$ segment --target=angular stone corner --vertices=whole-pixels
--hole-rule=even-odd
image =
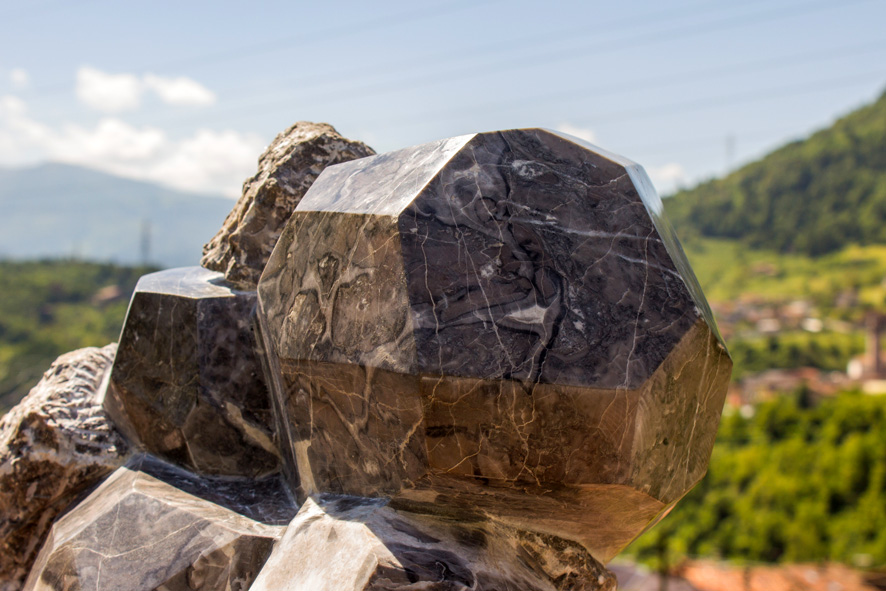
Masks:
[[[282,535],[283,527],[262,524],[214,503],[194,496],[131,466],[119,469],[81,503],[54,524],[49,538],[41,551],[24,588],[28,591],[73,589],[149,591],[159,589],[170,591],[236,589],[248,589],[270,553],[274,543]]]
[[[0,589],[11,591],[19,589],[31,568],[55,518],[90,487],[124,463],[129,453],[128,444],[108,419],[100,404],[98,393],[101,384],[114,359],[116,343],[102,348],[85,348],[62,355],[52,365],[40,381],[21,402],[0,419]]]
[[[318,492],[389,497],[418,511],[482,512],[517,528],[579,541],[605,563],[661,515],[704,475],[732,366],[704,297],[641,166],[555,132],[529,129],[462,136],[329,167],[311,187],[284,229],[258,286],[262,332],[280,370],[273,389],[287,421],[283,454],[296,464],[301,498]]]
[[[258,172],[244,183],[242,196],[228,216],[219,232],[205,245],[201,266],[224,273],[226,279],[241,288],[254,289],[284,225],[305,193],[325,167],[376,154],[371,148],[361,142],[344,138],[330,125],[323,123],[299,122],[277,136],[260,158]]]
[[[516,589],[523,591],[615,591],[615,578],[578,543],[534,533],[516,530],[488,521],[462,523],[394,510],[384,500],[324,495],[316,499],[308,499],[288,528],[252,587],[252,591],[293,591],[307,589],[314,591],[386,591],[431,588],[435,589],[485,591]]]
[[[131,439],[152,454],[201,474],[258,477],[279,470],[278,452],[273,440],[274,420],[270,399],[257,353],[253,325],[255,293],[233,290],[224,283],[221,274],[196,267],[157,272],[140,279],[133,294],[104,402],[105,409]]]

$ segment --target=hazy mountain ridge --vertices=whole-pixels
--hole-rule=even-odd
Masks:
[[[46,163],[34,167],[17,169],[0,169],[0,204],[4,212],[0,219],[0,258],[19,259],[70,257],[127,264],[142,263],[142,226],[147,221],[150,237],[149,262],[169,267],[198,264],[204,244],[215,234],[235,202],[227,198],[181,192],[150,183],[122,178],[90,169],[60,163]]]
[[[704,236],[737,239],[750,246],[811,255],[818,255],[835,251],[849,244],[886,244],[886,147],[886,93],[877,100],[843,117],[828,128],[818,131],[806,139],[790,143],[722,178],[709,181],[664,200],[667,213],[681,235],[700,234]]]

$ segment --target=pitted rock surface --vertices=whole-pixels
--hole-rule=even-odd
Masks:
[[[82,493],[126,461],[129,446],[107,417],[98,399],[100,385],[113,360],[117,346],[113,344],[102,348],[85,348],[65,354],[55,361],[37,386],[15,407],[0,420],[0,591],[15,591],[20,589],[48,533],[54,519]]]
[[[243,289],[254,289],[268,259],[285,224],[306,192],[322,171],[328,166],[375,154],[371,148],[361,142],[343,138],[330,124],[301,121],[277,136],[260,158],[258,172],[244,183],[242,196],[228,216],[219,232],[205,245],[201,266],[224,273],[226,279]]]

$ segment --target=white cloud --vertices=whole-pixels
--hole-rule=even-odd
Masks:
[[[108,113],[114,113],[134,109],[139,106],[143,88],[143,84],[139,78],[131,74],[109,74],[88,66],[83,66],[77,70],[76,91],[77,97],[85,104],[97,110]]]
[[[164,103],[176,106],[208,106],[216,103],[216,95],[203,85],[187,77],[164,77],[149,73],[141,77],[131,74],[110,74],[88,66],[83,66],[77,70],[76,96],[85,104],[101,112],[112,114],[138,108],[145,93],[153,93]]]
[[[14,89],[18,90],[22,90],[28,87],[30,82],[30,77],[27,71],[21,68],[15,68],[10,71],[10,80]]]
[[[565,122],[555,127],[556,130],[576,137],[591,143],[596,143],[596,136],[592,129],[580,127]]]
[[[164,132],[153,127],[136,128],[116,118],[104,118],[92,129],[74,125],[65,125],[46,146],[47,154],[50,159],[82,164],[95,167],[98,162],[107,162],[109,166],[117,166],[148,161],[160,156],[168,141]]]
[[[39,159],[42,152],[40,147],[50,131],[44,126],[33,120],[28,116],[26,104],[19,98],[12,96],[0,96],[0,163],[13,166],[31,163]]]
[[[15,96],[0,96],[0,165],[17,165],[44,160],[53,160],[90,167],[125,177],[155,182],[183,190],[206,193],[218,193],[238,198],[243,180],[255,172],[257,159],[266,144],[259,136],[228,130],[219,131],[204,129],[182,139],[170,138],[164,130],[148,126],[137,127],[114,117],[103,118],[93,127],[70,124],[55,129],[33,119],[28,113],[26,104]]]
[[[7,119],[17,118],[24,116],[27,110],[26,103],[21,99],[17,97],[9,95],[0,96],[0,117]]]
[[[143,78],[145,87],[155,92],[162,101],[171,105],[198,106],[207,106],[216,103],[216,95],[206,87],[187,77],[166,78],[147,73]]]
[[[659,193],[663,195],[667,195],[674,192],[685,185],[688,179],[687,174],[683,166],[677,163],[668,163],[658,167],[646,168],[649,176]]]

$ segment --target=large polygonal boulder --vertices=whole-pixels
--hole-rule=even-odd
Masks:
[[[579,544],[558,538],[512,529],[488,520],[464,523],[394,510],[382,499],[322,495],[316,499],[308,499],[277,545],[250,591],[386,591],[426,589],[444,589],[448,591],[499,591],[511,589],[523,591],[614,591],[616,579]]]
[[[283,456],[297,466],[297,486],[302,498],[317,492],[390,497],[396,505],[419,511],[490,515],[514,527],[580,541],[601,561],[607,561],[664,513],[702,477],[707,466],[732,366],[704,298],[644,170],[637,164],[556,132],[530,129],[467,135],[328,167],[312,186],[285,227],[258,286],[262,332],[274,357],[273,391],[287,418]]]
[[[89,347],[61,355],[45,373],[40,381],[21,402],[3,416],[0,422],[0,591],[18,591],[33,564],[55,518],[88,489],[127,461],[131,448],[102,409],[99,394],[100,386],[114,359],[116,345],[112,344],[102,348]]]
[[[195,266],[149,274],[140,279],[133,294],[104,401],[104,408],[131,440],[150,453],[201,474],[258,477],[279,470],[277,446],[273,441],[274,419],[253,332],[255,293],[235,290],[225,283],[221,274]]]
[[[72,510],[56,522],[24,586],[27,591],[87,590],[174,591],[248,589],[262,567],[284,528],[260,523],[222,506],[185,492],[132,466],[121,468]]]
[[[201,265],[212,270],[223,272],[227,280],[242,289],[254,289],[264,267],[285,224],[301,199],[319,174],[328,166],[375,154],[371,148],[363,143],[343,137],[330,124],[301,121],[281,132],[259,158],[258,173],[244,182],[242,196],[227,217],[221,229],[205,246]]]

